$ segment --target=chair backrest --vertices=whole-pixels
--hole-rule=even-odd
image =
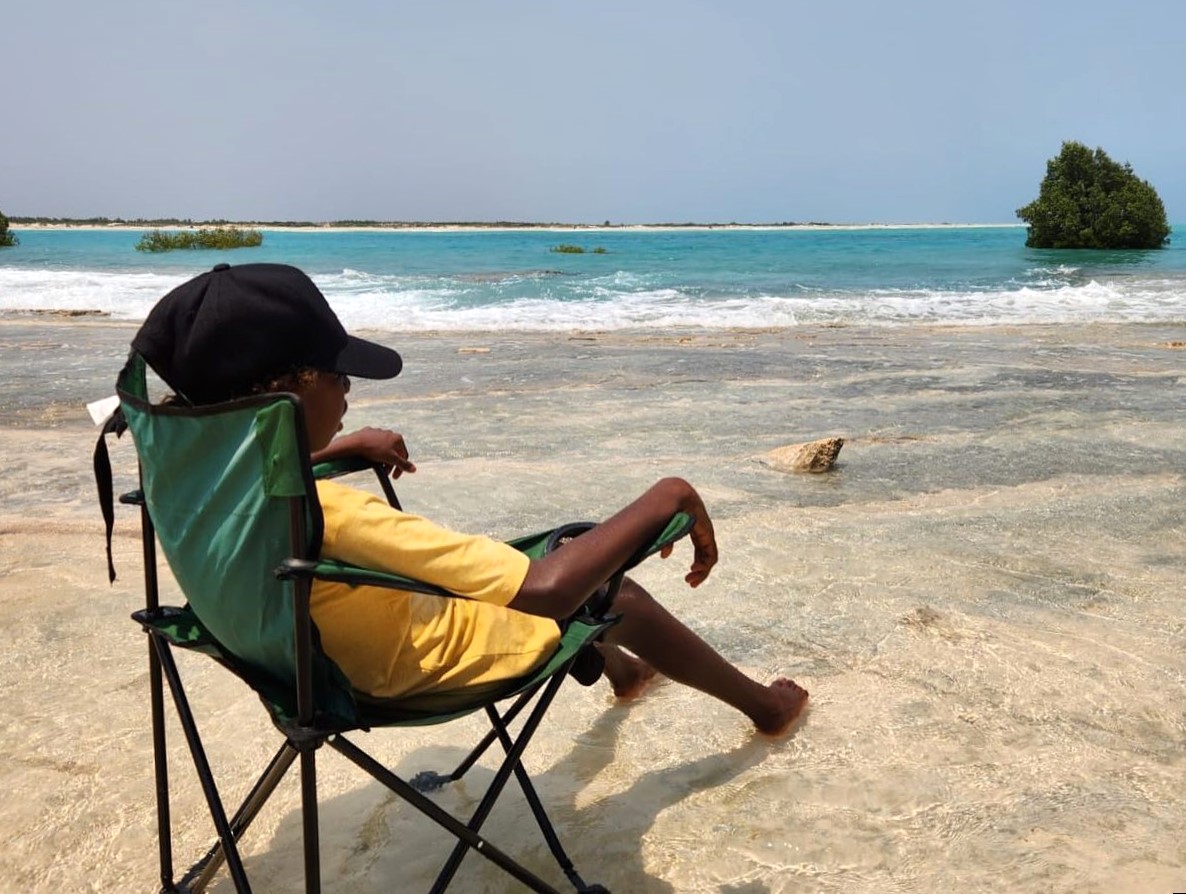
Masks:
[[[241,664],[240,674],[271,701],[280,695],[282,713],[294,714],[297,659],[294,632],[294,585],[278,577],[275,570],[288,558],[316,558],[321,545],[322,515],[311,471],[300,400],[290,394],[269,394],[203,407],[152,404],[148,400],[144,359],[133,353],[118,380],[117,391],[140,461],[141,485],[161,549],[178,584],[195,614],[223,648]],[[317,648],[314,631],[313,688],[316,709],[338,721],[352,722],[356,715],[349,684],[337,666]],[[295,526],[292,500],[299,501]],[[263,674],[262,687],[251,678]]]

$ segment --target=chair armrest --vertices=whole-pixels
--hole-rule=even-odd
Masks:
[[[686,513],[677,512],[671,518],[665,528],[653,542],[641,548],[620,568],[618,573],[624,573],[667,546],[686,536],[694,525],[694,518]],[[507,543],[534,559],[542,558],[546,551],[546,545],[555,529],[517,538]]]
[[[363,568],[332,559],[310,560],[290,558],[284,560],[276,570],[277,576],[283,579],[305,578],[358,585],[370,585],[454,598],[466,598],[435,585],[400,575]],[[685,536],[694,524],[694,518],[684,513],[676,513],[656,540],[638,551],[617,573],[618,577],[650,556]],[[551,530],[511,540],[508,544],[533,558],[541,557]]]
[[[367,569],[330,559],[308,560],[290,558],[284,560],[276,570],[277,576],[283,579],[305,577],[315,580],[346,583],[352,585],[369,585],[456,598],[465,598],[437,586],[400,575]]]
[[[370,470],[376,475],[388,504],[397,509],[402,510],[387,470],[379,463],[357,456],[346,456],[338,459],[317,463],[312,466],[313,477],[318,480],[329,480],[358,472]]]
[[[349,456],[314,464],[312,468],[314,479],[331,479],[356,472],[368,470],[375,468],[377,464],[359,456]]]
[[[686,536],[694,526],[695,522],[694,517],[686,513],[678,512],[672,516],[664,530],[660,534],[651,544],[642,548],[632,556],[625,565],[622,570],[626,572],[651,556]]]

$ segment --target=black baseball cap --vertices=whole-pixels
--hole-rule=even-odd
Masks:
[[[232,266],[223,263],[172,290],[153,307],[131,344],[170,388],[194,404],[213,403],[243,395],[256,385],[303,367],[365,378],[382,379],[395,377],[402,369],[402,359],[393,349],[348,335],[321,292],[305,273],[289,265],[261,263]]]

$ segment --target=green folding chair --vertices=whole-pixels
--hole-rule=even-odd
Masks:
[[[292,764],[300,759],[305,891],[320,891],[316,751],[324,744],[341,753],[458,839],[431,891],[445,891],[466,853],[475,850],[535,892],[555,892],[554,888],[481,836],[482,825],[513,774],[560,868],[578,892],[603,892],[603,886],[585,883],[568,858],[520,759],[566,676],[597,655],[591,645],[616,619],[586,613],[567,622],[558,651],[539,671],[442,715],[359,694],[322,649],[308,609],[312,582],[320,578],[452,596],[422,582],[318,558],[322,535],[322,520],[299,399],[292,394],[269,394],[206,407],[150,404],[143,359],[133,353],[118,380],[122,416],[133,436],[139,459],[141,488],[120,500],[140,507],[147,607],[133,615],[149,636],[150,689],[162,892],[200,892],[225,864],[239,894],[251,891],[237,843]],[[245,681],[257,694],[285,740],[237,810],[230,816],[222,803],[173,655],[175,647],[208,655]],[[421,773],[408,782],[389,770],[344,736],[347,732],[442,723],[484,709],[492,729],[451,774]],[[214,845],[177,880],[173,864],[163,682],[167,682],[217,834]],[[445,811],[425,793],[462,777],[497,741],[505,754],[474,814],[464,821]],[[612,597],[627,569],[687,533],[693,520],[679,513],[655,543],[644,546],[607,586]],[[157,542],[188,604],[183,607],[160,606],[156,573]],[[110,468],[102,435],[96,451],[96,472],[110,539],[112,509]],[[511,542],[529,555],[541,556],[554,533],[546,532]],[[368,466],[364,463],[347,463],[318,470],[331,475]],[[388,477],[375,469],[390,503],[399,508]],[[525,718],[514,735],[509,725],[525,712]],[[117,415],[104,434],[122,426]]]

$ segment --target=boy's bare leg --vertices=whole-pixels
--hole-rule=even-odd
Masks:
[[[767,685],[760,684],[735,668],[698,636],[668,612],[641,587],[627,578],[611,609],[622,616],[622,620],[606,632],[606,643],[625,647],[653,669],[678,682],[691,686],[717,698],[741,711],[753,721],[759,732],[775,736],[786,732],[805,707],[808,700],[808,692],[789,679],[780,678]],[[607,655],[607,675],[611,674]]]
[[[657,673],[654,668],[641,659],[626,652],[617,645],[599,642],[594,644],[605,660],[605,674],[611,684],[615,696],[620,699],[627,700],[636,698],[643,694],[653,680]]]

